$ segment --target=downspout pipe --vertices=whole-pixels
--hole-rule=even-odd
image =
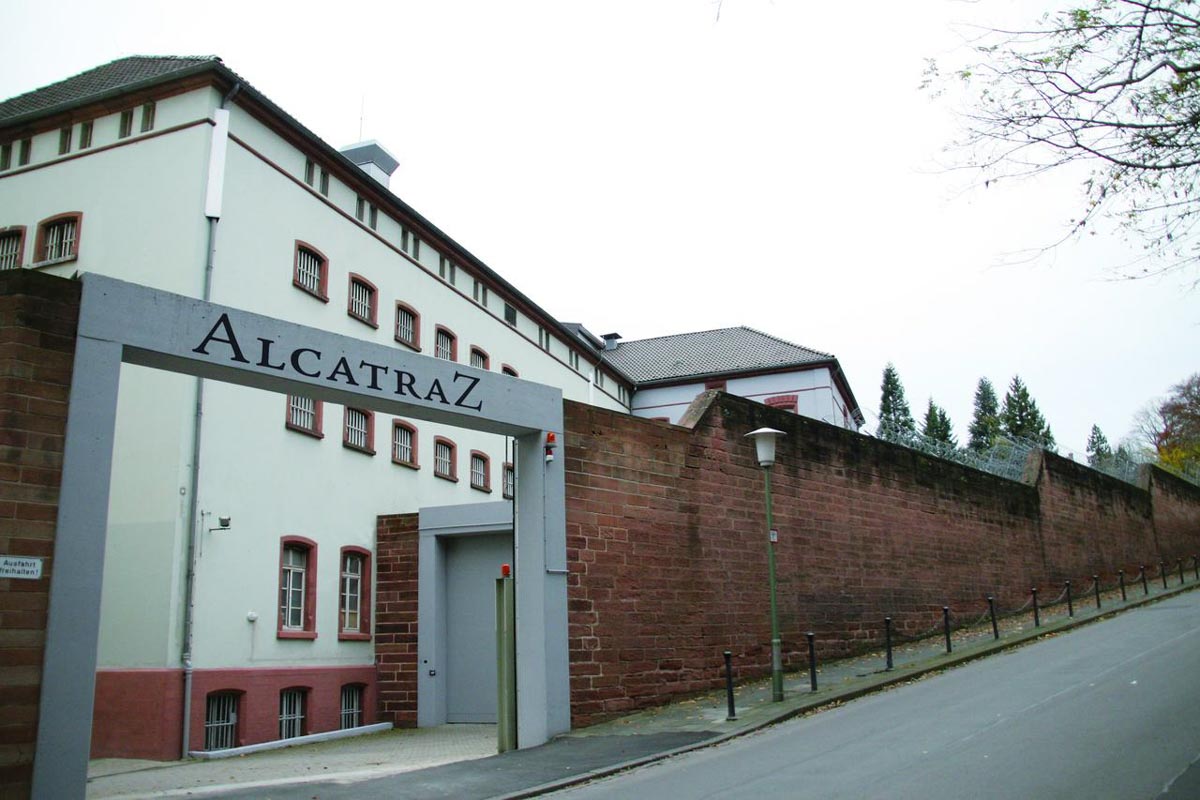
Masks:
[[[181,660],[183,671],[183,701],[181,727],[181,759],[187,759],[190,749],[190,719],[192,711],[194,607],[196,560],[199,533],[199,518],[198,497],[203,409],[203,378],[197,378],[195,382],[193,432],[191,446],[191,470],[187,519],[188,540],[186,558],[183,629]],[[208,226],[202,300],[211,301],[212,279],[215,265],[217,227],[221,213],[229,122],[228,106],[241,89],[241,83],[237,82],[223,98],[215,114],[215,122],[210,150],[205,209]]]

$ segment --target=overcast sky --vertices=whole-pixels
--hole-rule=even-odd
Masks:
[[[873,430],[883,366],[895,362],[918,421],[930,396],[947,409],[964,442],[977,380],[987,375],[1002,395],[1014,373],[1022,375],[1065,452],[1081,454],[1093,422],[1114,442],[1129,430],[1136,410],[1200,368],[1200,294],[1188,288],[1198,275],[1134,282],[1113,281],[1110,269],[1135,255],[1117,236],[1099,235],[1066,245],[1033,262],[1013,263],[1012,254],[1055,240],[1080,206],[1079,174],[975,188],[967,176],[939,168],[957,126],[948,97],[936,101],[918,89],[926,56],[953,60],[969,23],[1031,21],[1051,4],[1017,0],[833,3],[739,0],[711,0],[570,2],[416,0],[381,3],[165,2],[7,0],[0,63],[0,98],[13,96],[122,56],[134,54],[214,54],[332,145],[377,138],[401,160],[391,189],[561,320],[633,339],[743,324],[838,357]]]

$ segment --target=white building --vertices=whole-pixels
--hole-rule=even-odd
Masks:
[[[709,373],[645,372],[639,365],[647,343],[624,342],[613,352],[579,326],[562,324],[388,190],[396,160],[374,141],[336,151],[213,57],[131,57],[0,103],[0,269],[37,269],[63,277],[92,272],[559,387],[565,398],[627,412],[640,375],[648,375],[633,412],[675,420]],[[247,744],[371,722],[377,705],[372,630],[375,520],[380,514],[511,498],[511,445],[504,437],[398,418],[126,365],[122,369],[105,565],[93,754],[174,758],[181,752]],[[849,427],[861,418],[834,358],[823,356],[799,369],[727,370],[727,389],[746,396],[796,393],[796,409]],[[269,342],[251,355],[271,364]]]

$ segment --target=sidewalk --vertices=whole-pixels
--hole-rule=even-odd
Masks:
[[[629,715],[564,735],[541,747],[496,756],[494,725],[450,725],[429,729],[407,729],[214,761],[160,763],[105,760],[91,762],[87,797],[110,800],[154,797],[321,798],[505,798],[511,800],[541,794],[731,738],[830,705],[840,703],[1118,613],[1200,587],[1190,572],[1183,586],[1173,577],[1168,590],[1151,580],[1147,597],[1140,583],[1129,582],[1127,603],[1116,590],[1103,593],[1101,610],[1097,611],[1093,594],[1075,598],[1074,618],[1068,617],[1065,602],[1041,611],[1042,626],[1035,629],[1031,612],[1001,620],[1001,640],[995,642],[989,622],[952,634],[953,653],[947,654],[942,634],[894,648],[894,669],[886,672],[884,651],[819,665],[817,692],[810,690],[808,672],[786,674],[784,702],[771,703],[769,678],[743,684],[735,689],[736,720],[727,720],[726,694],[722,691]]]

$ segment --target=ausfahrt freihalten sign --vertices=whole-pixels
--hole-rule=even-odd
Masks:
[[[32,557],[0,555],[0,578],[32,580],[38,580],[42,578],[43,566],[43,559],[39,557]]]

